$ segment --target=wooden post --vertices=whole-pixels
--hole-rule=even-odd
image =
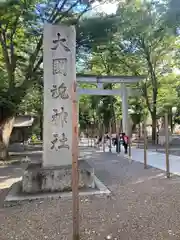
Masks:
[[[78,124],[77,109],[77,105],[76,86],[76,82],[74,82],[72,90],[72,125],[73,129],[72,146],[72,191],[73,211],[73,240],[78,240],[80,239],[79,230],[79,194],[78,190],[79,180],[78,161]]]
[[[92,128],[92,124],[91,127],[91,138],[90,140],[91,144],[91,148],[93,145],[93,139]]]
[[[168,121],[168,115],[166,112],[165,117],[165,140],[166,156],[166,174],[167,178],[170,178],[170,173],[169,158],[169,136]]]
[[[96,143],[95,132],[95,122],[94,120],[93,127],[93,147],[95,148],[96,147]]]
[[[88,126],[88,131],[87,129],[88,137],[88,148],[90,143],[89,140],[89,132],[90,134],[89,128],[89,124]]]
[[[137,137],[136,136],[137,140],[137,144],[136,144],[138,149],[139,147],[140,149],[141,140],[142,132],[141,123],[139,123],[138,126],[138,131],[136,135]]]
[[[144,128],[144,169],[148,168],[147,167],[147,134],[146,125],[146,121],[145,119],[143,124]]]
[[[128,141],[129,145],[128,143],[129,147],[129,149],[128,154],[130,159],[131,157],[131,136],[129,134],[129,140]]]
[[[116,148],[118,149],[116,149],[118,156],[120,153],[119,149],[120,150],[121,150],[120,139],[120,127],[121,123],[119,122],[122,120],[117,119],[116,128],[117,139],[117,143]]]
[[[112,141],[111,143],[112,135],[112,128],[111,124],[112,122],[110,120],[109,131],[109,135],[110,141],[109,152],[112,152]]]
[[[139,134],[136,134],[137,144],[136,143],[138,149],[139,147]]]
[[[105,141],[104,143],[105,139],[105,126],[103,124],[103,133],[102,140],[103,148],[103,152],[105,152]]]

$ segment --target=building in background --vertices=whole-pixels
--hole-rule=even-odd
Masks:
[[[33,117],[29,115],[25,115],[23,116],[16,116],[12,133],[10,139],[10,143],[21,142],[27,141],[30,136],[31,136],[32,132],[32,128],[34,121],[34,117]]]

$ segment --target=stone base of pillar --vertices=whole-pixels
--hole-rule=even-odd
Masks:
[[[31,194],[35,193],[39,193],[58,192],[70,191],[72,190],[71,181],[72,167],[71,165],[58,167],[44,168],[43,168],[41,164],[30,164],[24,173],[22,183],[22,192]],[[95,188],[94,171],[94,170],[86,161],[82,160],[80,161],[79,162],[79,188]]]

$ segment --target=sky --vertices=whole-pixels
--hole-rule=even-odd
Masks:
[[[93,11],[99,12],[103,12],[107,14],[112,14],[116,12],[117,6],[120,1],[116,2],[118,1],[112,1],[112,4],[111,2],[110,4],[108,0],[106,1],[107,3],[101,4],[97,2],[96,1],[93,5]]]

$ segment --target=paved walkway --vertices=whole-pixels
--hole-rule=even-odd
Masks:
[[[160,153],[155,151],[152,151],[148,150],[147,153],[147,163],[148,165],[165,171],[166,169],[166,156],[164,153]],[[169,156],[170,172],[174,174],[180,175],[180,156],[170,155]],[[132,148],[132,159],[135,161],[143,163],[144,161],[144,150],[142,149]]]
[[[156,152],[155,150],[147,150],[147,164],[152,167],[160,169],[164,171],[166,170],[166,157],[165,153]],[[170,172],[173,174],[180,175],[180,156],[170,155],[169,154]],[[131,151],[132,153],[132,160],[142,163],[144,162],[144,150],[142,149],[132,147]],[[112,149],[112,153],[115,154],[116,154],[115,148],[113,147]],[[110,151],[109,150],[106,146],[106,152]],[[100,151],[102,152],[102,148]],[[122,150],[124,150],[123,147]],[[120,154],[123,155],[123,153]]]

